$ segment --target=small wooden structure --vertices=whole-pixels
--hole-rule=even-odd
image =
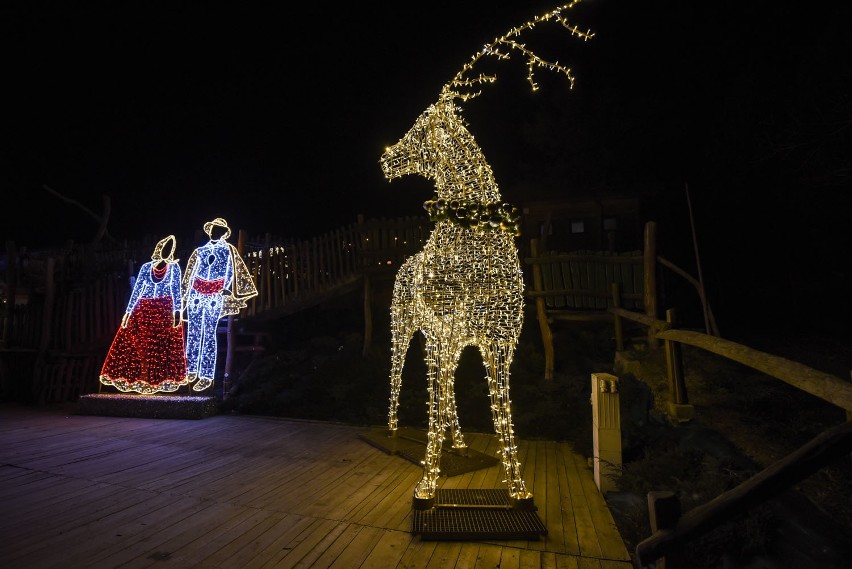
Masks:
[[[523,214],[521,244],[523,254],[529,253],[529,242],[533,239],[537,240],[542,250],[574,251],[579,250],[626,251],[640,248],[642,244],[642,223],[640,219],[640,199],[632,196],[611,195],[604,197],[576,197],[538,200],[523,203]]]
[[[532,288],[526,291],[527,297],[534,299],[545,352],[545,379],[553,379],[554,357],[552,325],[559,321],[587,322],[592,321],[613,321],[613,314],[608,309],[615,307],[642,313],[656,319],[656,270],[655,223],[647,222],[645,228],[645,242],[643,250],[618,253],[603,251],[576,251],[565,253],[541,251],[537,239],[530,241],[530,256],[525,261],[532,270]],[[614,295],[613,284],[617,287]]]
[[[592,373],[591,378],[591,388],[593,448],[594,477],[596,484],[603,495],[610,491],[617,490],[617,480],[622,470],[622,451],[619,382],[619,378],[611,374],[603,373]]]

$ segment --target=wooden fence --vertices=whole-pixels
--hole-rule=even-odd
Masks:
[[[269,235],[247,239],[242,252],[258,289],[258,294],[241,315],[241,319],[272,318],[297,311],[359,285],[367,275],[394,273],[405,258],[421,249],[431,230],[431,225],[425,218],[411,217],[392,219],[364,219],[360,215],[357,222],[308,240],[277,240]]]

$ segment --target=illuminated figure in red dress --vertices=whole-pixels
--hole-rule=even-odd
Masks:
[[[246,306],[246,301],[258,293],[249,271],[237,249],[226,241],[232,232],[223,218],[217,218],[204,224],[203,228],[210,240],[196,249],[189,258],[183,279],[184,303],[186,310],[187,332],[186,350],[187,380],[195,383],[192,390],[201,391],[213,385],[217,358],[217,328],[219,319],[224,316],[235,315]]]
[[[103,385],[111,385],[123,392],[137,392],[143,394],[176,391],[179,386],[187,384],[183,328],[181,324],[182,300],[181,288],[182,274],[178,261],[174,257],[176,241],[174,236],[170,235],[157,243],[150,262],[145,263],[139,270],[125,313],[102,368],[100,380]]]

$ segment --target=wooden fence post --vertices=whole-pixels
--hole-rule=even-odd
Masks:
[[[643,257],[644,271],[644,298],[645,314],[656,321],[657,318],[656,262],[656,223],[650,221],[645,224],[644,231]],[[648,344],[651,349],[655,348],[659,345],[656,336],[656,331],[654,327],[648,327]]]
[[[37,403],[42,404],[46,402],[46,392],[49,386],[42,385],[46,364],[47,353],[50,343],[52,332],[53,311],[55,298],[55,280],[54,276],[55,266],[55,261],[54,257],[48,257],[46,261],[45,288],[45,297],[42,318],[42,323],[39,343],[35,361],[33,383],[37,392],[35,395]]]
[[[366,357],[371,346],[372,338],[372,330],[373,326],[372,319],[372,293],[370,276],[368,270],[364,269],[364,273],[363,277],[364,281],[363,299],[364,321],[364,333],[362,355]]]
[[[549,381],[553,379],[555,361],[552,332],[548,322],[545,305],[546,299],[542,296],[536,296],[535,300],[536,304],[537,317],[543,342],[545,361],[545,370],[544,379]],[[532,266],[534,284],[535,290],[543,290],[543,278],[540,264],[536,263]],[[530,245],[531,257],[536,258],[539,254],[539,247],[537,239],[530,239]]]
[[[18,260],[16,247],[14,241],[6,240],[7,266],[7,272],[6,277],[7,287],[6,291],[7,299],[6,314],[3,323],[3,328],[0,332],[1,336],[0,343],[3,347],[8,347],[11,339],[12,327],[14,320],[17,290],[17,270]]]
[[[617,313],[613,315],[613,321],[616,347],[616,351],[620,352],[624,351],[623,327],[621,318]],[[611,283],[612,299],[612,306],[617,309],[621,307],[621,298],[620,285],[616,282]]]
[[[678,342],[670,340],[664,340],[669,388],[669,396],[668,409],[670,417],[679,422],[689,422],[694,416],[694,407],[688,403],[688,396],[684,376],[681,348]],[[676,309],[667,309],[666,318],[672,330],[677,324]]]
[[[224,399],[228,399],[231,386],[230,378],[235,348],[234,320],[238,317],[238,314],[233,314],[228,316],[227,329],[227,336],[226,357],[224,369],[223,388],[222,395]],[[245,230],[239,230],[238,235],[237,251],[241,258],[244,252],[247,235]]]
[[[681,506],[677,495],[670,491],[652,491],[647,494],[647,498],[650,526],[652,534],[675,527],[681,516]],[[670,552],[667,557],[658,558],[655,563],[655,569],[679,569],[679,563],[682,559],[682,552],[676,550]]]

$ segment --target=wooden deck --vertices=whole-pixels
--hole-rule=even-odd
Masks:
[[[424,541],[411,533],[413,488],[422,471],[413,463],[373,447],[357,436],[366,430],[353,426],[265,417],[221,415],[198,420],[147,419],[75,415],[72,409],[38,409],[0,404],[0,566],[6,568],[105,568],[180,567],[254,568],[269,567],[402,568],[575,568],[632,569],[633,565],[584,458],[574,453],[569,444],[543,441],[518,441],[524,476],[549,534],[537,541]],[[502,488],[500,466],[440,479],[439,488]],[[495,436],[469,433],[469,446],[482,452],[495,452]]]

